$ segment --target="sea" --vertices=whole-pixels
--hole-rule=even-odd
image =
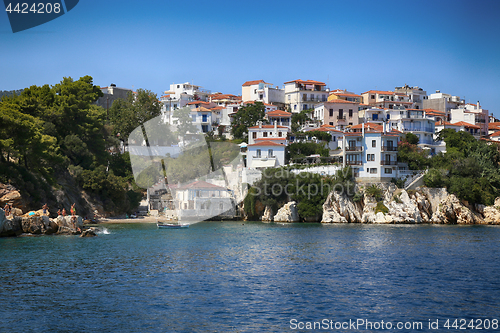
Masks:
[[[155,224],[136,223],[100,225],[98,237],[82,238],[75,236],[36,236],[0,239],[0,332],[464,332],[500,331],[500,226],[319,224],[288,224],[230,221],[226,222],[202,222],[185,229],[157,229]]]

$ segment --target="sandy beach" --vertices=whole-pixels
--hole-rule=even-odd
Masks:
[[[149,216],[144,217],[140,216],[142,217],[132,218],[117,217],[103,218],[99,219],[98,223],[96,224],[100,224],[121,223],[156,223],[157,221],[157,217]]]

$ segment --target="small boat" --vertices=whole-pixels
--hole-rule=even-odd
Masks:
[[[168,223],[160,221],[157,221],[157,227],[160,228],[171,228],[175,229],[184,228],[188,228],[189,226],[189,224],[180,224],[179,222],[175,221]]]

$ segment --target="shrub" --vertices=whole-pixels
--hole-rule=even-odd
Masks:
[[[377,202],[377,207],[376,205],[375,213],[381,212],[385,214],[387,214],[389,211],[389,209],[384,205],[382,201],[378,201],[380,202]]]
[[[402,203],[401,199],[400,198],[400,193],[399,195],[395,195],[393,196],[393,200],[397,203]]]
[[[364,197],[364,193],[360,192],[356,192],[353,197],[353,199],[352,197],[353,202],[358,202],[362,201]]]
[[[404,179],[400,178],[392,178],[391,181],[391,183],[395,184],[399,189],[400,187],[400,189],[404,187],[405,181]]]
[[[382,196],[382,189],[380,189],[377,185],[373,184],[372,185],[366,188],[365,193],[374,198],[379,202]]]

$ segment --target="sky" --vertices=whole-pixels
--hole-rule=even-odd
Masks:
[[[293,0],[281,1],[223,1],[81,0],[76,7],[59,18],[28,30],[12,33],[6,12],[0,12],[0,90],[21,89],[33,85],[56,84],[66,77],[78,78],[87,75],[92,76],[96,85],[107,86],[112,83],[125,88],[151,90],[160,96],[173,83],[191,82],[211,91],[240,95],[244,81],[261,79],[282,87],[284,82],[297,79],[323,81],[331,89],[345,89],[359,94],[369,90],[390,90],[406,84],[423,88],[429,94],[437,90],[460,97],[471,103],[481,102],[481,106],[500,118],[500,107],[496,100],[500,92],[500,1],[495,0],[409,1],[297,1]]]

